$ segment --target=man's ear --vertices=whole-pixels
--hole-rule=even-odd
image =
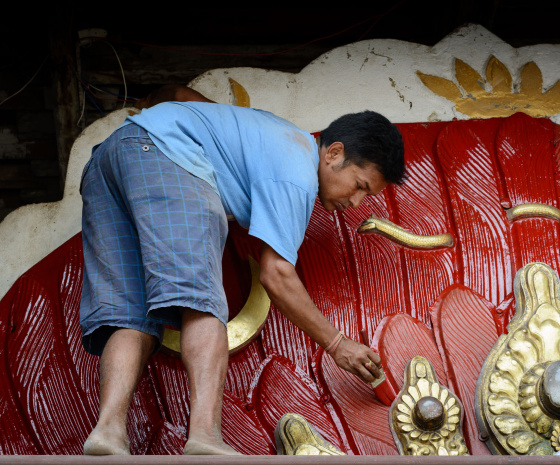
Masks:
[[[344,143],[337,141],[328,146],[326,150],[326,154],[325,159],[328,164],[334,163],[338,163],[345,158],[344,149]]]

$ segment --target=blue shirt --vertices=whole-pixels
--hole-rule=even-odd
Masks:
[[[144,110],[139,114],[126,118],[145,129],[155,144],[166,156],[194,175],[207,181],[219,194],[227,214],[233,215],[239,224],[249,230],[250,235],[260,238],[294,266],[297,259],[297,251],[302,243],[318,191],[318,149],[313,137],[289,122],[267,111],[221,104],[197,102],[166,102]]]

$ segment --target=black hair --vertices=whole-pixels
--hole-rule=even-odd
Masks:
[[[345,159],[343,167],[351,163],[363,168],[367,163],[373,163],[377,165],[387,183],[402,184],[406,178],[404,159],[404,145],[400,131],[387,118],[376,112],[367,110],[359,113],[346,114],[333,121],[329,126],[320,133],[320,145],[327,147],[336,142],[340,142],[344,145]]]

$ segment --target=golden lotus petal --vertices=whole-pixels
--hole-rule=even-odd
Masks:
[[[250,108],[250,98],[245,88],[236,81],[230,78],[229,79],[230,87],[232,91],[234,98],[234,105],[242,107]]]
[[[421,397],[421,396],[417,388],[413,386],[409,386],[409,387],[408,391],[412,398],[417,402]]]
[[[415,365],[415,370],[417,378],[425,378],[427,375],[427,368],[425,364],[420,362],[417,362]]]
[[[499,370],[508,372],[513,378],[518,379],[523,375],[524,371],[524,367],[519,364],[513,355],[511,351],[507,351],[499,357],[496,365]]]
[[[524,414],[526,420],[530,422],[533,422],[539,418],[543,413],[539,407],[535,406],[527,410]]]
[[[428,441],[426,440],[430,439],[430,433],[424,433],[420,436],[420,440],[423,441]]]
[[[560,100],[560,80],[559,80],[549,89],[542,95],[549,98],[547,99],[549,100],[556,100],[556,101]]]
[[[447,421],[449,422],[447,423],[455,424],[460,422],[460,419],[458,415],[454,415],[449,417],[448,417]]]
[[[530,385],[526,385],[520,388],[519,390],[519,394],[524,397],[532,396],[535,395],[536,389],[536,385],[532,384]]]
[[[493,56],[492,56],[486,68],[486,76],[487,80],[492,86],[494,93],[511,93],[512,89],[512,78],[510,73],[505,65]]]
[[[543,435],[549,432],[550,429],[553,423],[553,419],[543,414],[535,421],[535,429],[539,434]]]
[[[411,419],[410,415],[398,414],[397,416],[397,420],[403,423],[412,423],[412,419]]]
[[[490,388],[491,392],[496,393],[502,393],[513,398],[517,395],[517,391],[516,386],[509,381],[505,376],[498,372],[494,372],[490,377]]]
[[[401,426],[401,430],[405,432],[409,432],[415,429],[415,427],[411,424],[402,424]]]
[[[545,369],[551,361],[560,359],[560,283],[557,273],[549,266],[543,263],[530,263],[517,272],[514,285],[516,301],[516,312],[508,326],[509,333],[500,337],[486,359],[477,387],[477,417],[486,427],[492,439],[487,443],[490,450],[495,454],[520,454],[529,453],[534,455],[551,453],[549,438],[554,421],[546,414],[538,400],[537,389]]]
[[[418,76],[425,86],[429,88],[433,92],[438,95],[447,99],[447,100],[454,101],[460,99],[462,96],[461,92],[457,86],[451,81],[444,78],[439,77],[431,75],[424,74],[418,71],[417,72]]]
[[[435,398],[438,399],[441,391],[440,385],[438,383],[434,383],[433,385],[432,383],[432,391],[431,395]]]
[[[459,59],[455,59],[455,67],[456,77],[459,84],[469,96],[474,97],[481,96],[485,91],[483,80],[479,73],[474,70],[471,66]]]
[[[405,414],[409,414],[411,413],[411,409],[409,406],[402,402],[401,402],[397,404],[397,409],[403,413]]]
[[[538,443],[539,441],[538,437],[534,434],[530,432],[521,432],[509,436],[507,439],[507,444],[511,446],[517,453],[522,454],[526,454],[529,450],[531,446]]]
[[[522,381],[524,384],[529,385],[535,385],[538,381],[540,378],[540,376],[534,373],[529,373],[525,375],[524,374]]]
[[[518,417],[510,416],[499,416],[495,418],[494,423],[495,425],[502,434],[508,435],[525,428],[525,424],[523,420]]]
[[[415,401],[414,400],[411,396],[404,394],[402,397],[402,401],[411,409],[413,409],[415,405]]]
[[[533,62],[528,62],[523,68],[521,72],[520,94],[523,94],[527,96],[541,96],[542,92],[542,73],[539,67]]]
[[[414,429],[410,434],[411,438],[414,439],[418,438],[422,432],[417,429]]]
[[[517,331],[513,334],[513,338],[509,342],[509,346],[515,353],[518,359],[523,360],[524,365],[527,367],[533,366],[537,364],[539,359],[538,350],[532,341],[527,340],[528,335],[527,331]]]
[[[460,412],[460,408],[456,405],[454,406],[448,410],[448,415],[455,415],[459,413]]]
[[[442,387],[440,396],[439,398],[443,405],[446,401],[449,395],[449,391],[447,389],[443,388]]]
[[[431,383],[424,378],[418,380],[417,387],[420,393],[421,398],[422,397],[426,397],[431,395]]]
[[[513,414],[518,412],[518,407],[516,403],[512,399],[502,396],[492,394],[488,399],[489,408],[491,412],[497,415],[505,413],[511,413]]]

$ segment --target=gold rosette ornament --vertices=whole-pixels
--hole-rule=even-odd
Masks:
[[[448,455],[452,456],[469,455],[461,430],[462,408],[460,401],[452,392],[438,383],[434,369],[427,359],[420,356],[416,356],[408,362],[405,372],[404,386],[392,405],[390,411],[390,427],[398,449],[401,455]]]
[[[519,270],[515,278],[514,287],[516,302],[516,312],[508,327],[508,333],[501,336],[487,357],[478,380],[476,394],[476,410],[478,423],[483,435],[488,436],[487,446],[494,454],[527,455],[551,455],[560,450],[559,438],[560,430],[560,284],[557,273],[544,263],[530,263]]]

